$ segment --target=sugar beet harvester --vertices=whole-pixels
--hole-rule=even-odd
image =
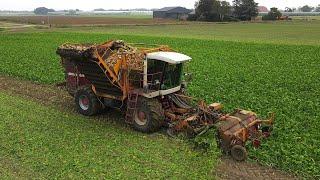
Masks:
[[[260,120],[255,113],[243,110],[237,110],[233,113],[229,114],[222,113],[222,104],[215,103],[208,106],[202,101],[195,107],[190,105],[189,101],[191,98],[185,95],[185,84],[183,81],[183,65],[192,59],[190,57],[179,53],[175,52],[167,46],[140,47],[144,44],[127,44],[122,41],[111,41],[99,45],[87,44],[64,44],[58,48],[57,53],[61,56],[62,64],[65,69],[66,85],[67,90],[75,99],[76,107],[79,113],[88,116],[92,116],[98,113],[105,108],[118,108],[126,112],[126,123],[131,124],[136,130],[147,133],[157,132],[163,126],[168,126],[168,134],[173,135],[183,132],[193,136],[205,133],[210,127],[216,127],[218,131],[219,146],[226,152],[230,153],[234,159],[241,161],[246,159],[247,153],[245,145],[249,139],[255,146],[259,145],[262,138],[269,136],[272,123],[274,118],[272,117],[268,120]]]

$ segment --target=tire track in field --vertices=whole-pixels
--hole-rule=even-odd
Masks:
[[[0,75],[0,90],[8,94],[15,96],[20,96],[37,102],[44,105],[56,107],[59,110],[66,112],[73,113],[78,115],[75,109],[73,97],[70,96],[67,91],[54,85],[46,85],[24,80],[20,80],[16,78]],[[119,122],[120,124],[124,124],[124,119],[120,111],[114,110],[105,112],[98,116],[92,118],[96,120],[101,120],[105,119],[112,120]]]
[[[14,96],[20,96],[45,105],[57,107],[59,110],[74,113],[76,113],[74,106],[74,101],[72,97],[63,89],[57,87],[53,85],[45,85],[23,80],[21,80],[11,77],[0,75],[0,91],[1,91]],[[247,162],[236,162],[231,159],[227,157],[222,157],[220,162],[215,170],[217,178],[225,180],[232,179],[238,180],[243,179],[247,180],[272,179],[278,180],[279,179],[300,179],[285,172],[268,167],[262,166],[257,163]],[[122,114],[119,112],[110,111],[102,114],[93,118],[93,119],[98,120],[111,120],[115,122],[120,126],[124,126],[124,120]]]
[[[293,175],[276,169],[264,166],[259,165],[258,163],[246,162],[237,162],[228,157],[222,157],[221,160],[216,169],[216,175],[218,179],[225,180],[284,180],[301,179]]]

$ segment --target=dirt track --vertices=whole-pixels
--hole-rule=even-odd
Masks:
[[[20,17],[22,16],[2,16],[1,18],[0,16],[0,21],[5,21],[18,23],[29,24],[35,24],[39,25],[48,24],[52,24],[53,26],[76,25],[125,25],[123,24],[132,25],[143,25],[160,24],[177,23],[176,21],[163,19],[141,18],[123,18],[101,17],[96,17],[62,16],[50,16],[48,19],[48,16],[26,16]]]
[[[47,105],[54,106],[63,111],[67,111],[71,113],[75,113],[73,105],[73,98],[67,93],[62,89],[60,89],[52,85],[46,85],[36,84],[30,81],[18,80],[14,78],[0,75],[0,91],[4,92],[8,94],[20,96],[42,104]],[[239,163],[234,161],[227,157],[222,157],[221,162],[218,166],[216,170],[216,176],[220,179],[250,179],[254,180],[259,179],[299,179],[287,173],[271,168],[262,166],[256,163],[244,162]],[[120,112],[116,113],[109,113],[101,115],[94,119],[102,119],[107,118],[111,120],[118,120],[122,117]],[[118,122],[122,124],[123,122]]]

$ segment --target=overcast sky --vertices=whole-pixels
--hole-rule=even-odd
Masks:
[[[0,0],[0,10],[32,10],[38,7],[43,6],[54,9],[59,10],[68,9],[72,9],[91,10],[96,8],[113,9],[118,9],[149,8],[159,8],[167,6],[181,6],[189,8],[193,8],[196,0]],[[255,0],[261,5],[269,7],[277,7],[283,9],[288,6],[289,7],[297,7],[302,6],[306,4],[314,6],[320,4],[320,0]],[[232,2],[232,0],[227,1]]]

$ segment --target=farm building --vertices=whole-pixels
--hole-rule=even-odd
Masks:
[[[187,9],[183,7],[164,7],[164,8],[153,11],[153,18],[171,19],[185,19],[187,18],[189,13],[193,11],[188,9]]]

